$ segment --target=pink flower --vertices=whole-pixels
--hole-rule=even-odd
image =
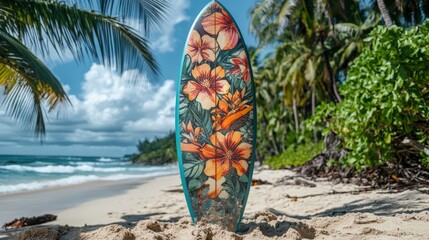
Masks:
[[[219,45],[221,50],[228,50],[232,49],[237,45],[239,38],[239,34],[236,26],[233,20],[229,14],[223,10],[220,12],[215,12],[210,15],[204,19],[203,19],[201,23],[204,30],[210,34],[217,36],[217,41]]]
[[[201,38],[200,34],[195,30],[193,30],[190,36],[189,43],[186,49],[187,54],[191,56],[192,62],[194,62],[201,63],[203,59],[207,61],[211,62],[215,61],[216,55],[215,57],[216,48],[215,39],[209,36],[210,35],[205,35]]]
[[[212,70],[209,64],[203,64],[199,66],[195,66],[192,71],[192,75],[195,79],[195,81],[191,80],[187,82],[183,89],[183,93],[188,95],[188,99],[192,101],[196,100],[197,102],[201,103],[202,108],[208,110],[216,106],[218,99],[216,98],[216,94],[227,94],[229,91],[230,85],[225,79],[225,71],[220,65]]]
[[[250,81],[250,72],[249,63],[246,54],[244,50],[242,50],[239,55],[235,58],[231,59],[232,64],[236,67],[229,72],[232,72],[230,73],[242,78],[246,83],[249,81]]]

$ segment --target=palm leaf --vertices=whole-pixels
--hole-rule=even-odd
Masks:
[[[53,1],[21,0],[19,1],[11,0],[0,1],[0,9],[10,13],[7,16],[7,21],[1,24],[6,25],[5,30],[17,35],[20,39],[27,43],[30,47],[34,47],[41,52],[44,57],[48,57],[51,50],[50,45],[54,46],[59,55],[66,49],[71,51],[77,61],[88,59],[88,56],[97,61],[115,69],[121,73],[129,69],[138,69],[144,71],[149,71],[150,75],[153,77],[159,74],[159,67],[155,60],[151,54],[147,40],[137,34],[135,30],[121,22],[118,18],[108,16],[92,11],[80,9],[75,5],[71,6],[61,2]],[[129,4],[122,3],[120,5],[126,8]],[[43,40],[49,40],[50,44]],[[108,5],[101,5],[107,7]]]
[[[69,103],[67,96],[61,84],[58,80],[35,55],[34,55],[21,43],[16,39],[7,33],[0,31],[0,86],[4,87],[4,102],[7,114],[11,116],[30,130],[34,130],[37,136],[45,134],[45,122],[43,108],[46,103],[50,111],[53,110],[61,103]]]
[[[295,8],[297,7],[298,3],[301,0],[286,0],[288,1],[283,1],[279,11],[278,16],[279,32],[283,32],[286,27],[288,24],[290,16],[294,13]]]
[[[162,0],[119,0],[121,1],[113,0],[66,0],[66,3],[69,5],[77,4],[78,8],[90,10],[98,12],[104,15],[111,16],[117,15],[122,16],[121,21],[126,21],[125,17],[131,19],[137,19],[141,20],[142,31],[146,34],[150,33],[150,28],[158,25],[166,20],[165,15],[169,9],[168,1]]]
[[[343,34],[347,38],[357,39],[360,39],[362,31],[361,30],[360,26],[357,25],[352,23],[339,23],[334,25],[334,30],[337,33]]]
[[[274,18],[276,11],[276,1],[274,0],[264,0],[266,1],[260,0],[250,11],[251,15],[250,32],[257,34],[258,34],[258,37],[263,37],[264,35],[260,33],[269,26]]]

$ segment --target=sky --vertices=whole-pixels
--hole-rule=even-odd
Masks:
[[[150,39],[153,52],[161,67],[162,75],[156,82],[148,80],[143,73],[139,73],[139,84],[133,85],[127,81],[127,72],[121,75],[101,65],[94,63],[76,63],[67,52],[61,61],[54,56],[47,64],[62,83],[69,96],[73,107],[62,108],[57,114],[49,116],[49,122],[45,125],[48,131],[42,145],[32,132],[28,132],[5,114],[4,109],[0,108],[0,154],[67,156],[105,156],[118,157],[138,152],[136,146],[140,139],[152,139],[156,136],[163,136],[174,129],[174,115],[176,84],[178,78],[184,47],[189,30],[199,13],[210,1],[192,0],[169,0],[172,6],[166,22],[156,31],[152,32]],[[256,46],[256,39],[249,33],[250,9],[258,0],[217,0],[228,9],[236,21],[248,46]]]

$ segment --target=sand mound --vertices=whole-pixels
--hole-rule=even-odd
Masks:
[[[114,225],[105,226],[93,231],[86,233],[82,233],[79,235],[79,239],[86,240],[96,239],[111,240],[134,240],[135,236],[132,234],[130,230],[122,226],[114,224]]]
[[[416,214],[402,214],[392,217],[379,216],[369,213],[351,213],[341,216],[316,218],[309,220],[299,220],[283,215],[277,215],[268,210],[256,213],[254,217],[243,221],[238,233],[229,232],[216,225],[201,222],[195,225],[191,223],[190,218],[183,218],[175,222],[163,222],[155,220],[144,220],[137,223],[134,227],[130,228],[115,224],[97,228],[91,227],[76,228],[65,226],[53,226],[37,227],[23,231],[12,239],[17,240],[70,240],[74,239],[91,240],[154,240],[164,240],[171,239],[186,240],[190,239],[209,240],[223,240],[227,239],[238,240],[289,239],[293,240],[308,239],[342,239],[346,240],[385,239],[405,239],[422,240],[427,239],[429,211]]]

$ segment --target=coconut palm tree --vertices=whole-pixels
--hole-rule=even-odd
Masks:
[[[45,122],[45,106],[51,111],[70,102],[60,82],[37,56],[30,49],[45,58],[49,58],[50,54],[56,53],[61,57],[65,51],[70,51],[76,61],[91,60],[104,64],[122,73],[129,69],[138,69],[146,72],[151,76],[158,76],[159,68],[151,52],[146,38],[152,27],[162,22],[168,6],[166,1],[160,0],[62,0],[1,0],[0,5],[0,86],[3,90],[3,103],[7,114],[23,124],[26,128],[35,132],[37,136],[42,136],[46,133]],[[134,29],[126,24],[127,20],[141,22],[139,29]]]
[[[355,22],[360,20],[358,8],[358,3],[347,4],[343,1],[313,0],[284,0],[282,1],[260,1],[252,10],[252,20],[251,29],[264,44],[272,42],[276,40],[280,41],[278,48],[281,55],[279,64],[282,65],[280,74],[283,73],[282,80],[284,92],[285,102],[292,104],[295,115],[295,127],[298,132],[299,123],[297,116],[297,106],[301,98],[299,97],[304,90],[306,86],[305,82],[309,82],[313,91],[312,102],[314,103],[315,90],[314,89],[316,82],[313,76],[324,76],[322,80],[326,91],[332,101],[339,102],[341,98],[337,91],[336,70],[332,65],[333,57],[327,44],[328,38],[331,38],[331,43],[339,45],[340,41],[336,35],[335,26],[337,22],[351,20]],[[343,31],[348,26],[342,26]]]
[[[252,17],[250,29],[258,38],[263,45],[278,42],[280,46],[296,46],[296,42],[300,42],[304,48],[310,51],[306,56],[314,56],[319,53],[323,61],[317,61],[311,60],[314,63],[320,63],[324,70],[321,74],[325,76],[324,83],[327,86],[325,90],[329,93],[330,99],[335,102],[339,102],[342,99],[338,92],[336,74],[338,70],[334,61],[334,54],[339,55],[338,50],[346,50],[341,46],[348,45],[351,41],[345,41],[338,36],[337,26],[341,23],[340,29],[342,34],[346,33],[351,34],[356,31],[355,27],[363,23],[358,1],[310,0],[282,0],[280,1],[260,1],[251,11]],[[356,54],[343,55],[343,57],[349,56],[352,57]],[[301,61],[304,58],[294,58]],[[343,61],[350,61],[346,57]],[[348,52],[353,52],[350,47]],[[348,25],[342,23],[352,23]],[[288,51],[293,51],[290,47]],[[297,69],[299,72],[303,69]],[[306,58],[309,62],[310,58]],[[318,69],[318,65],[314,69]]]
[[[260,40],[262,46],[273,43],[275,49],[274,53],[268,56],[264,64],[253,72],[257,75],[261,75],[259,81],[266,81],[271,88],[267,88],[261,83],[258,91],[269,91],[274,89],[273,85],[277,86],[272,94],[271,100],[281,95],[282,100],[280,103],[271,101],[270,104],[284,104],[289,110],[287,123],[281,123],[288,132],[291,127],[290,123],[294,123],[292,127],[295,137],[295,142],[299,143],[303,134],[307,134],[303,128],[303,120],[314,113],[316,105],[323,101],[330,101],[337,102],[341,101],[337,86],[345,77],[348,65],[359,53],[362,48],[364,36],[379,23],[377,16],[371,11],[364,12],[360,9],[358,1],[347,2],[343,1],[317,0],[283,0],[279,1],[260,1],[252,10],[252,20],[250,28]],[[317,130],[313,130],[313,138],[316,142],[318,138]],[[265,122],[260,117],[268,117],[258,115],[258,122]],[[270,69],[270,74],[264,74],[266,68]],[[278,124],[278,119],[270,121]],[[277,67],[266,65],[271,63]],[[269,96],[265,94],[257,97]]]

